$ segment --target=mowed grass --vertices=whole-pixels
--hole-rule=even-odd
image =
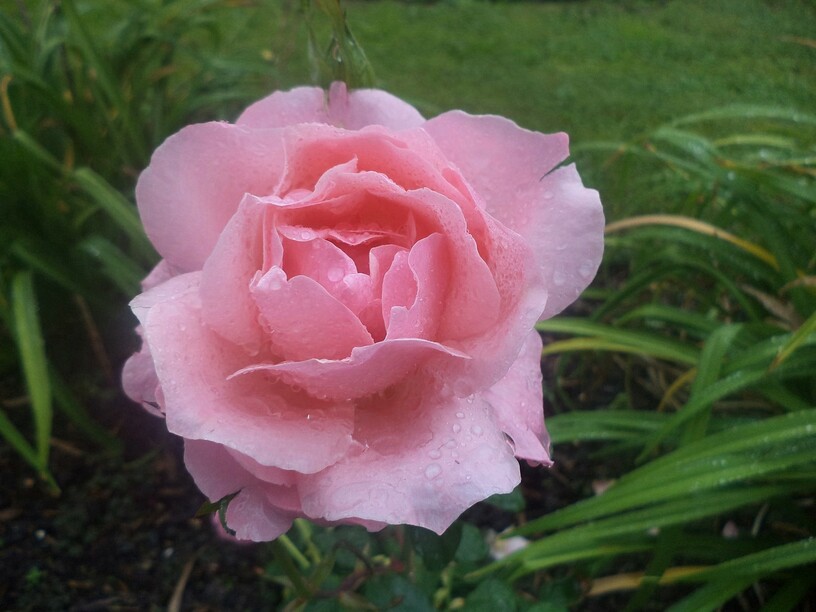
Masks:
[[[454,107],[472,112],[503,114],[534,130],[569,132],[576,143],[599,139],[629,139],[663,122],[688,113],[735,103],[779,105],[808,110],[816,106],[816,5],[803,1],[737,0],[594,1],[501,3],[467,1],[428,3],[394,2],[347,2],[349,21],[373,64],[381,86],[417,104],[429,116]],[[296,76],[284,69],[286,82]]]

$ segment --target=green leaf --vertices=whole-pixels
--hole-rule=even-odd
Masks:
[[[518,609],[515,592],[506,582],[493,578],[489,578],[479,584],[467,597],[465,601],[465,609],[477,612],[514,612]]]
[[[694,593],[668,608],[668,612],[690,612],[713,611],[718,609],[725,603],[750,586],[755,581],[742,578],[735,578],[712,582],[698,589]]]
[[[18,428],[9,420],[4,411],[0,408],[0,433],[18,454],[36,470],[41,470],[40,461],[36,451],[20,432]]]
[[[670,417],[665,414],[645,411],[625,410],[594,410],[592,411],[576,411],[564,413],[547,418],[547,428],[553,444],[587,440],[638,440],[658,430]]]
[[[122,443],[106,429],[98,424],[87,412],[84,406],[76,399],[62,379],[52,367],[50,373],[51,385],[56,406],[66,415],[77,428],[90,439],[109,452],[116,452],[121,451]]]
[[[441,536],[425,528],[410,526],[406,528],[406,533],[409,538],[415,551],[429,570],[440,571],[452,561],[460,544],[462,533],[462,525],[458,521],[453,523]]]
[[[692,582],[724,579],[739,576],[754,580],[761,576],[782,570],[812,563],[816,563],[816,538],[811,537],[774,547],[752,554],[726,561],[718,565],[687,576],[682,580]]]
[[[585,320],[561,317],[537,323],[536,329],[543,332],[560,333],[591,337],[585,338],[580,346],[574,345],[574,340],[544,345],[544,354],[559,352],[561,348],[566,347],[570,350],[608,350],[623,351],[692,365],[696,364],[698,357],[697,350],[687,345],[655,334],[617,329],[609,326]]]
[[[377,576],[367,581],[364,590],[364,594],[378,609],[399,612],[433,612],[433,607],[427,595],[421,591],[413,584],[401,575],[393,574]]]
[[[11,298],[14,317],[16,340],[30,401],[34,421],[35,441],[38,468],[44,473],[47,469],[52,421],[52,409],[51,390],[47,363],[38,314],[38,308],[34,291],[32,274],[28,271],[17,273],[12,282],[12,293]]]
[[[101,265],[101,269],[108,278],[127,296],[132,296],[139,292],[140,282],[146,275],[145,270],[137,263],[104,237],[94,235],[79,243],[78,248],[92,257]]]
[[[518,487],[511,492],[504,494],[495,494],[487,498],[484,502],[507,512],[520,512],[524,510],[525,506],[525,500],[520,488]]]
[[[463,563],[476,563],[486,558],[489,552],[489,548],[484,536],[479,528],[469,523],[462,523],[462,530],[460,542],[455,554],[456,561]]]
[[[515,531],[521,535],[559,528],[639,506],[683,497],[693,493],[716,488],[812,462],[816,456],[816,410],[806,410],[735,427],[706,437],[655,460],[623,476],[601,496],[582,501],[530,522]]]
[[[142,225],[134,206],[100,176],[88,168],[79,168],[71,174],[77,183],[109,216],[128,236],[139,253],[145,257],[147,261],[155,261],[156,255],[143,230]]]

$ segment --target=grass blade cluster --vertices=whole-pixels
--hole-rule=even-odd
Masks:
[[[667,585],[686,593],[671,610],[712,610],[750,589],[758,607],[766,596],[794,602],[807,593],[790,580],[789,569],[803,576],[816,567],[816,522],[805,514],[816,492],[816,293],[813,283],[816,236],[816,116],[778,108],[732,107],[680,118],[648,134],[642,141],[619,145],[607,164],[609,174],[629,164],[638,164],[662,212],[614,220],[607,227],[608,247],[598,304],[588,319],[563,318],[538,325],[550,340],[543,354],[560,356],[557,375],[564,380],[593,380],[616,393],[612,407],[587,409],[562,389],[559,397],[575,409],[548,419],[555,444],[589,448],[599,460],[616,462],[617,478],[604,492],[528,522],[513,533],[536,538],[527,548],[476,573],[500,572],[514,580],[569,563],[589,586],[588,596],[597,597],[616,591],[633,591],[630,609],[641,608]],[[612,564],[632,570],[615,574]],[[685,545],[697,541],[709,543],[703,548]],[[613,201],[613,214],[626,212]]]

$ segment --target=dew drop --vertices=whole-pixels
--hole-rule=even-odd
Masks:
[[[483,430],[481,426],[477,425],[473,425],[471,428],[471,432],[475,435],[477,436],[481,436],[483,432]]]
[[[430,480],[434,479],[440,475],[442,471],[441,466],[437,463],[431,463],[425,468],[424,473],[426,478]]]
[[[581,277],[587,279],[591,276],[594,270],[593,262],[589,260],[584,260],[580,265],[578,272]]]
[[[329,281],[333,282],[337,282],[341,280],[344,276],[343,269],[339,267],[333,267],[328,270],[327,274]]]
[[[305,229],[300,232],[300,236],[302,240],[308,240],[312,238],[313,238],[313,233],[309,230]]]
[[[566,279],[563,273],[559,271],[554,272],[552,278],[553,282],[556,286],[560,286],[565,285]]]
[[[461,430],[461,426],[457,423],[455,423],[452,427],[453,432],[455,433],[459,433]]]
[[[547,191],[542,194],[543,199],[548,200],[553,199],[555,194],[553,192]]]
[[[441,453],[438,449],[434,449],[428,452],[428,456],[432,459],[438,459],[441,457]]]
[[[465,416],[463,412],[460,411],[456,413],[456,417],[459,419],[464,419]]]

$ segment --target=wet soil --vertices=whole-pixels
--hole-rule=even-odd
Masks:
[[[52,450],[52,470],[62,489],[58,496],[34,478],[31,469],[5,445],[0,446],[0,610],[89,612],[99,610],[126,611],[162,610],[182,602],[180,610],[274,610],[280,605],[281,588],[264,573],[273,555],[264,545],[242,545],[222,540],[207,518],[194,518],[204,499],[183,466],[181,442],[166,432],[163,422],[128,404],[122,413],[119,436],[128,443],[122,457],[105,457],[58,439]],[[528,503],[525,516],[540,515],[577,497],[574,474],[560,472],[576,465],[564,458],[555,476],[540,468],[524,468],[523,490]],[[501,531],[525,517],[485,504],[477,504],[463,518],[476,525]]]

